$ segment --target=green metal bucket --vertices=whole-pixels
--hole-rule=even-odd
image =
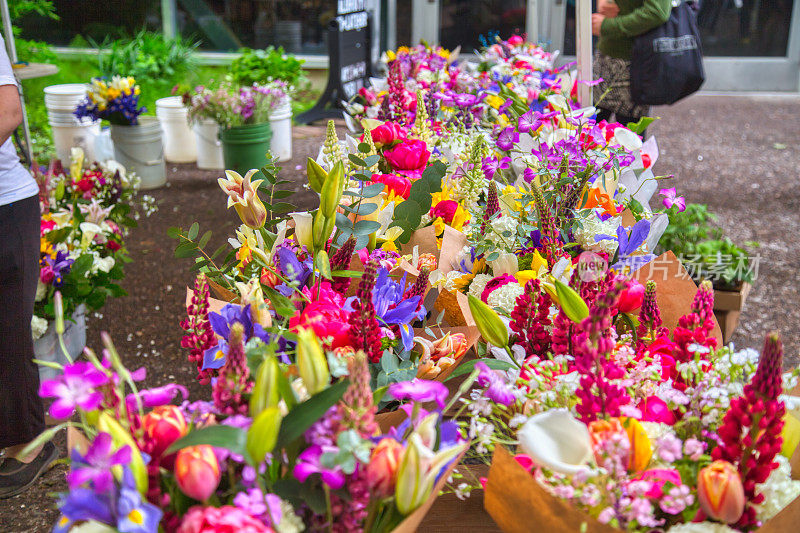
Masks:
[[[220,129],[220,139],[222,143],[224,161],[226,169],[234,170],[243,175],[251,169],[259,169],[267,163],[267,153],[270,149],[270,143],[272,134],[269,122],[255,124],[250,124],[232,127],[228,129]]]

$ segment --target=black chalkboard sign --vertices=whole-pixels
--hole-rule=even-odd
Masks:
[[[327,85],[321,97],[310,110],[296,117],[298,123],[305,124],[322,119],[341,117],[343,108],[341,101],[348,101],[355,96],[360,88],[368,85],[369,79],[373,72],[371,59],[372,21],[371,14],[365,10],[365,0],[338,0],[338,16],[329,24],[328,32],[329,67]]]

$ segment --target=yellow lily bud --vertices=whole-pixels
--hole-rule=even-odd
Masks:
[[[312,329],[306,328],[300,328],[297,333],[298,339],[296,359],[299,374],[303,381],[309,394],[312,395],[321,391],[327,387],[330,381],[330,374],[326,358],[321,343]]]
[[[276,357],[269,354],[259,366],[256,372],[256,377],[249,404],[250,414],[253,418],[269,407],[277,406],[280,400],[280,395],[278,381],[280,370]]]
[[[507,346],[509,342],[509,337],[508,330],[498,314],[490,307],[479,299],[472,295],[468,295],[468,301],[469,307],[478,329],[482,337],[488,342],[495,346],[503,348]]]
[[[316,161],[311,158],[307,158],[307,165],[306,169],[308,181],[311,188],[318,193],[322,193],[323,186],[327,179],[328,174]]]
[[[342,183],[344,179],[344,168],[342,162],[337,160],[324,183],[321,194],[320,206],[320,210],[326,218],[330,218],[334,217],[341,198]]]
[[[559,280],[554,278],[553,280],[560,307],[568,318],[574,322],[577,323],[588,317],[589,313],[588,306],[576,291]]]
[[[252,458],[257,464],[263,462],[267,454],[272,452],[276,444],[282,420],[281,412],[278,406],[273,406],[267,408],[257,415],[247,433],[246,447]]]

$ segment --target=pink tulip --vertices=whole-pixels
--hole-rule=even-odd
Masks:
[[[205,501],[214,493],[221,479],[221,474],[219,464],[212,447],[208,445],[199,445],[179,450],[175,461],[174,472],[178,485],[183,493],[192,498],[199,501]]]
[[[516,46],[521,45],[524,41],[524,40],[521,36],[517,35],[511,35],[513,36],[509,37],[508,42],[511,46]]]
[[[372,138],[377,147],[384,147],[389,146],[398,141],[400,141],[406,138],[406,131],[398,124],[390,122],[386,122],[370,130]]]
[[[640,308],[642,304],[645,292],[645,286],[635,280],[629,280],[626,288],[621,292],[618,305],[618,311],[625,313],[632,313]]]
[[[664,401],[656,396],[649,396],[642,401],[638,406],[642,413],[642,421],[663,423],[670,425],[674,425],[676,421],[675,415]]]

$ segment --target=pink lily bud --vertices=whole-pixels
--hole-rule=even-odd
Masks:
[[[260,170],[252,169],[243,177],[233,170],[225,170],[226,178],[219,178],[218,182],[223,191],[228,195],[228,208],[235,207],[237,213],[244,224],[253,229],[258,229],[264,226],[267,216],[266,208],[258,196],[257,190],[263,180],[251,181],[252,177]]]
[[[174,472],[178,485],[183,493],[192,498],[199,501],[205,501],[214,493],[220,481],[221,475],[218,461],[210,445],[199,445],[179,450],[175,461]]]
[[[366,469],[367,480],[371,490],[376,492],[381,497],[386,497],[394,493],[398,467],[404,450],[403,445],[391,438],[383,438],[373,450],[369,463]]]
[[[745,496],[742,482],[737,471],[732,464],[726,461],[719,460],[700,470],[698,477],[698,485],[697,489],[698,501],[703,512],[711,518],[728,524],[735,523],[740,519],[744,510],[745,502]]]
[[[173,405],[166,405],[157,407],[143,417],[142,421],[145,437],[152,445],[151,454],[155,457],[160,457],[169,446],[187,433],[187,426],[185,418],[179,408]]]
[[[454,359],[459,359],[467,350],[468,346],[466,336],[461,333],[449,334],[448,334],[432,343],[430,356],[433,362],[445,357],[450,357]]]

